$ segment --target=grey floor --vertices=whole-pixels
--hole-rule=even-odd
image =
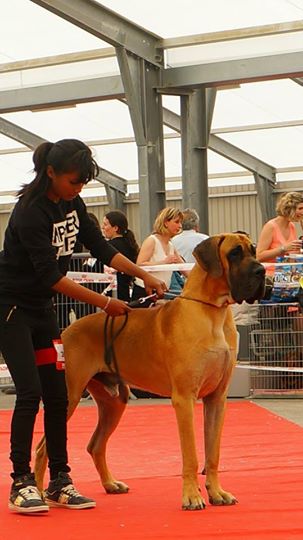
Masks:
[[[265,399],[255,399],[251,400],[257,405],[266,409],[303,427],[303,398],[287,398],[273,399],[267,398]],[[171,404],[169,399],[162,400],[156,399],[139,399],[135,400],[129,400],[129,406],[152,405],[165,403],[167,404]],[[0,410],[7,409],[12,409],[14,405],[15,397],[14,395],[7,395],[0,391]],[[89,399],[80,401],[80,406],[92,406],[93,402]],[[231,397],[229,401],[233,401]],[[248,398],[243,398],[247,400]]]

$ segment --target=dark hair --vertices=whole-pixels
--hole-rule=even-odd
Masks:
[[[89,217],[99,229],[101,229],[100,224],[98,219],[94,213],[88,212],[88,215]]]
[[[133,259],[135,261],[139,252],[139,247],[136,241],[134,234],[128,227],[128,221],[126,215],[122,211],[118,210],[114,210],[105,214],[105,216],[113,227],[117,225],[117,232],[125,238],[126,238],[134,254]]]
[[[23,204],[32,203],[42,195],[46,193],[49,187],[50,180],[47,174],[47,166],[52,166],[55,173],[60,174],[77,171],[79,175],[78,183],[87,183],[92,179],[97,176],[99,172],[99,168],[95,160],[93,159],[91,150],[86,144],[76,139],[64,139],[55,143],[45,142],[39,145],[35,150],[33,154],[34,171],[36,175],[33,181],[28,184],[23,184],[18,193],[18,197],[23,199]]]

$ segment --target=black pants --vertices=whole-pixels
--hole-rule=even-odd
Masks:
[[[41,397],[44,405],[44,426],[51,479],[57,478],[58,472],[69,472],[71,468],[67,465],[66,434],[67,396],[64,371],[56,370],[55,355],[52,340],[59,338],[60,334],[56,316],[54,309],[27,309],[5,305],[0,305],[0,349],[10,372],[16,388],[16,401],[11,426],[11,449],[10,458],[13,464],[12,479],[31,472],[30,465],[33,433],[36,416],[38,412]],[[36,364],[37,357],[39,365]]]

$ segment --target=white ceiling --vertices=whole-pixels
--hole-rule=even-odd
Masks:
[[[159,0],[101,0],[100,3],[164,38],[213,32],[259,25],[288,22],[303,19],[303,0]],[[1,7],[0,63],[50,56],[110,46],[28,0],[10,0]],[[127,107],[117,100],[94,103],[80,104],[73,108],[35,112],[27,111],[2,115],[8,120],[47,139],[56,140],[67,137],[74,137],[87,141],[131,137],[133,133]],[[238,88],[218,91],[212,127],[214,129],[303,119],[303,88],[290,79],[246,84]],[[276,168],[297,168],[296,179],[303,179],[302,160],[303,126],[298,126],[217,134],[223,138]],[[228,59],[243,56],[259,55],[303,49],[303,32],[297,33],[181,48],[169,49],[166,55],[167,65],[183,65],[189,63]],[[0,91],[34,85],[118,73],[118,67],[115,57],[68,65],[14,72],[5,74],[0,72]],[[24,148],[19,143],[0,135],[0,167],[1,181],[0,192],[18,189],[20,184],[31,179],[31,152],[2,154],[1,150]],[[96,157],[104,168],[129,180],[137,179],[137,155],[134,143],[94,146]],[[165,170],[167,178],[181,176],[181,155],[179,139],[165,140]],[[211,175],[243,171],[241,167],[209,151],[209,171]],[[175,97],[164,97],[164,106],[179,113],[179,99]],[[211,184],[243,182],[252,181],[250,177],[232,178],[212,180]]]

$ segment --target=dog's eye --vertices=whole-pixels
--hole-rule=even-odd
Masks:
[[[235,247],[229,252],[228,257],[229,259],[233,259],[238,258],[243,256],[243,252],[242,247],[243,246],[239,245]]]
[[[256,255],[256,244],[252,243],[254,244],[251,244],[250,249],[251,247],[251,252],[255,257]]]

